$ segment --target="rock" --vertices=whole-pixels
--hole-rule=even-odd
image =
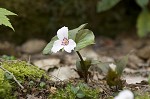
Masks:
[[[60,59],[56,58],[47,58],[49,59],[45,59],[33,61],[33,64],[37,66],[42,69],[46,70],[46,71],[50,68],[54,68],[56,66],[60,63]]]
[[[16,53],[15,45],[6,41],[4,42],[0,42],[0,54],[5,55],[3,54],[10,55],[17,55],[19,53]]]
[[[99,56],[92,48],[88,47],[83,49],[80,51],[80,52],[82,56],[87,58],[98,59]]]
[[[37,53],[42,52],[42,51],[46,45],[47,44],[44,40],[32,39],[34,40],[29,40],[22,45],[21,48],[21,52],[22,52],[29,54],[33,54]]]
[[[98,60],[102,62],[114,62],[114,59],[112,57],[102,56],[101,57],[100,56]]]
[[[64,67],[60,67],[59,69],[55,70],[49,74],[51,75],[49,76],[52,76],[52,79],[50,79],[54,81],[61,80],[67,80],[71,78],[79,78],[79,74],[78,76],[77,72],[74,72],[76,71],[72,69],[76,67],[74,66],[66,66]],[[59,79],[56,79],[57,78]]]
[[[124,78],[128,84],[134,84],[139,83],[144,80],[144,81],[148,81],[148,79],[140,76],[135,76],[137,77],[133,76],[125,76]]]
[[[150,46],[147,46],[143,48],[138,51],[137,50],[137,55],[142,58],[145,59],[149,59],[150,57]]]
[[[144,66],[141,64],[144,64],[144,61],[137,56],[133,54],[131,55],[129,55],[129,60],[128,64],[130,67],[131,68],[137,69],[138,68]]]

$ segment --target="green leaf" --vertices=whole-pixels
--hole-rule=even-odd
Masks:
[[[122,75],[123,71],[125,68],[128,62],[128,55],[125,56],[121,59],[116,61],[115,65],[116,63],[116,70],[118,75]]]
[[[85,93],[84,95],[83,91],[79,90],[79,92],[75,95],[79,98],[84,98],[85,97]]]
[[[76,64],[77,71],[83,71],[81,64],[79,60],[78,61],[77,59]]]
[[[0,15],[18,15],[12,12],[7,10],[8,9],[0,8]]]
[[[4,73],[5,78],[9,80],[14,78],[13,77],[12,75],[11,75],[7,72]]]
[[[150,33],[150,12],[147,10],[143,10],[139,15],[137,21],[137,26],[136,26],[138,30],[138,34],[140,37],[144,37],[145,36],[149,33]]]
[[[9,27],[13,29],[14,31],[14,29],[9,21],[9,18],[5,15],[16,15],[16,14],[7,10],[3,8],[0,8],[0,25],[4,25]]]
[[[68,31],[69,39],[71,39],[75,40],[76,36],[77,33],[87,25],[87,23],[85,24],[83,24],[77,28],[76,28],[72,30],[70,30]],[[43,54],[51,54],[52,53],[51,50],[53,46],[53,43],[59,38],[56,36],[54,36],[51,40],[46,46],[43,51]]]
[[[75,41],[77,44],[76,48],[74,49],[77,51],[78,51],[85,47],[89,45],[94,44],[95,40],[94,42],[95,37],[92,31],[91,31],[87,29],[82,29],[84,30],[81,30],[77,33]]]
[[[148,5],[149,1],[150,0],[136,0],[136,3],[142,8],[144,8]]]
[[[121,1],[122,0],[100,0],[102,1],[98,1],[97,7],[97,11],[100,12],[102,12],[110,9],[115,6],[115,5]]]
[[[96,65],[103,62],[100,61],[98,60],[91,60],[91,64],[94,65]]]
[[[45,82],[40,82],[40,87],[42,88],[47,84]]]
[[[109,64],[111,63],[105,62],[101,62],[97,64],[98,69],[100,69],[103,73],[107,74],[109,69]]]
[[[54,36],[51,40],[46,46],[43,51],[43,54],[51,54],[52,53],[51,50],[53,46],[53,43],[59,38],[56,36]]]
[[[87,24],[87,23],[80,25],[79,27],[71,30],[69,30],[69,39],[71,39],[75,41],[76,35],[80,30],[84,29]]]
[[[77,94],[78,90],[79,92],[79,87],[77,87],[71,86],[71,92],[75,94]]]
[[[76,67],[78,71],[87,72],[91,65],[91,60],[90,59],[86,59],[84,62],[84,65],[86,66],[82,66],[81,61],[76,61]]]

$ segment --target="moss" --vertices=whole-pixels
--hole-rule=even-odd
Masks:
[[[147,93],[140,95],[136,95],[135,99],[150,99],[150,94],[148,93]]]
[[[21,81],[25,80],[25,77],[28,77],[30,79],[35,79],[43,77],[41,76],[44,75],[46,76],[45,72],[42,70],[41,70],[37,67],[36,66],[27,64],[25,61],[11,61],[7,62],[9,61],[4,61],[2,64],[3,67],[15,75],[17,79],[21,80]]]
[[[12,87],[9,82],[5,79],[4,78],[4,73],[1,69],[0,72],[0,99],[12,99],[15,97],[11,96],[11,89]]]
[[[47,79],[48,75],[47,77],[46,74],[43,70],[41,70],[37,67],[33,65],[30,65],[24,61],[20,61],[14,60],[16,61],[12,60],[14,61],[2,61],[2,65],[0,66],[2,66],[9,71],[14,74],[14,75],[17,79],[19,81],[23,83],[26,79],[33,80],[40,78],[39,79],[44,75]],[[14,80],[7,80],[4,76],[4,70],[3,72],[0,68],[0,99],[12,99],[16,97],[12,95],[14,94],[11,93],[13,87],[13,90],[16,89],[16,83],[14,83]]]

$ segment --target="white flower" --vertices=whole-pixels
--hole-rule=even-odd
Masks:
[[[124,90],[122,91],[118,94],[119,95],[114,98],[115,99],[134,99],[134,94],[129,90]]]
[[[55,53],[60,50],[64,48],[65,51],[69,53],[71,53],[72,49],[73,51],[76,46],[76,44],[72,39],[68,39],[68,27],[65,27],[65,26],[61,28],[57,31],[57,34],[58,40],[55,41],[51,50],[54,54]]]
[[[116,67],[116,65],[112,63],[108,65],[110,66],[109,67],[114,71],[115,71]]]

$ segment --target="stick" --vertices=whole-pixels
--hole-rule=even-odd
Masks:
[[[18,85],[23,89],[25,88],[21,85],[13,74],[1,66],[0,67],[1,69],[6,72],[10,74]]]

